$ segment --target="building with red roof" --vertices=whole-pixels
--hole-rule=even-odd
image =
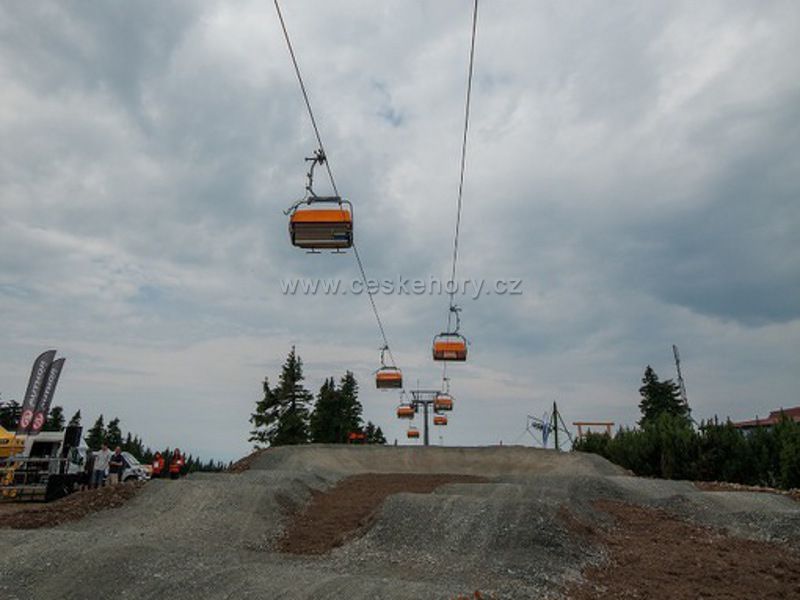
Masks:
[[[791,419],[796,422],[800,422],[800,406],[792,408],[781,409],[770,412],[768,417],[732,423],[734,427],[743,431],[749,431],[759,427],[770,427],[778,423],[783,415]]]

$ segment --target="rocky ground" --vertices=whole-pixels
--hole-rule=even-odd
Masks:
[[[238,473],[195,475],[179,481],[151,481],[119,507],[99,510],[76,521],[55,520],[36,530],[11,529],[18,517],[35,509],[0,513],[0,545],[9,550],[0,554],[0,597],[5,598],[298,598],[572,598],[790,597],[800,595],[800,503],[786,496],[746,491],[704,491],[690,483],[638,479],[595,456],[516,447],[444,448],[310,446],[268,450],[242,463]],[[90,501],[75,496],[62,500],[84,505]]]

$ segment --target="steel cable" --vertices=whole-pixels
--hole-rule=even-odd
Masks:
[[[289,35],[278,0],[273,0],[288,49],[314,131],[319,148],[326,158],[324,163],[333,189],[336,196],[340,197],[333,173],[322,140],[318,125],[313,112],[308,94]],[[368,280],[355,240],[353,240],[352,245],[358,268],[366,291],[384,344],[393,367],[397,367],[374,297],[369,285]]]

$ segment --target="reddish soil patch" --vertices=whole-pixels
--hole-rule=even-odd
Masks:
[[[329,551],[362,532],[369,524],[373,514],[387,496],[401,492],[428,493],[443,485],[453,483],[482,483],[488,481],[482,477],[446,474],[362,474],[343,479],[333,488],[323,492],[313,491],[311,500],[302,512],[293,515],[278,545],[280,551],[295,554],[322,554]]]
[[[249,455],[242,458],[232,464],[227,471],[233,473],[242,473],[250,469],[255,459],[263,453],[267,451],[267,449],[261,449],[253,452]]]
[[[46,527],[52,527],[63,523],[80,520],[89,514],[107,509],[121,506],[136,494],[143,484],[138,482],[105,487],[92,490],[78,492],[66,497],[46,504],[40,503],[10,503],[0,505],[0,528],[27,529],[34,529]]]
[[[568,590],[567,597],[577,600],[616,598],[680,599],[781,598],[800,598],[800,557],[783,545],[747,540],[726,535],[717,530],[688,523],[662,510],[603,500],[595,502],[596,508],[612,515],[617,524],[609,531],[583,526],[579,530],[581,534],[606,545],[609,552],[609,564],[584,571],[585,582]],[[569,519],[567,525],[574,530],[575,520]]]

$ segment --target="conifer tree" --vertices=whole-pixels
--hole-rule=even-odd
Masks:
[[[122,445],[123,441],[122,436],[122,432],[120,428],[120,422],[119,418],[114,418],[107,424],[105,432],[105,439],[110,448],[114,448]]]
[[[302,384],[303,378],[302,361],[293,347],[284,363],[277,387],[271,389],[266,378],[263,383],[264,397],[256,405],[256,410],[251,416],[250,421],[254,426],[249,441],[254,442],[256,447],[273,446],[307,443],[309,438],[309,407],[313,397]]]
[[[363,424],[361,416],[363,408],[358,399],[358,384],[352,372],[348,371],[341,379],[338,389],[331,378],[325,381],[319,392],[316,405],[311,416],[311,440],[316,443],[347,443],[349,433],[354,432],[361,432]]]
[[[89,448],[93,450],[98,450],[100,449],[105,438],[105,432],[103,415],[101,414],[96,421],[92,428],[87,433],[86,438],[86,442]]]
[[[7,402],[0,402],[0,425],[11,432],[16,429],[21,415],[21,405],[14,400]]]
[[[43,431],[63,431],[65,424],[65,418],[63,412],[63,408],[57,405],[52,407],[48,416],[42,428]]]
[[[687,426],[689,422],[689,407],[681,397],[679,387],[670,379],[661,382],[654,370],[648,365],[645,370],[642,381],[643,385],[639,390],[642,399],[639,405],[642,415],[639,425],[643,426],[655,423],[661,415],[666,414],[674,416],[686,421]]]
[[[364,409],[358,399],[358,385],[353,373],[348,370],[340,381],[339,389],[341,413],[340,421],[341,427],[341,436],[343,436],[343,441],[347,442],[347,437],[350,432],[361,431],[363,424],[361,416]]]
[[[375,424],[370,421],[365,426],[364,430],[366,437],[366,443],[371,444],[386,444],[386,440],[384,435],[380,427],[376,427]]]
[[[340,432],[341,427],[339,423],[340,405],[341,396],[335,385],[333,378],[329,378],[324,381],[317,396],[316,404],[310,418],[310,431],[311,441],[315,443],[342,443]]]
[[[79,409],[71,418],[68,424],[68,426],[81,426],[81,412]]]

